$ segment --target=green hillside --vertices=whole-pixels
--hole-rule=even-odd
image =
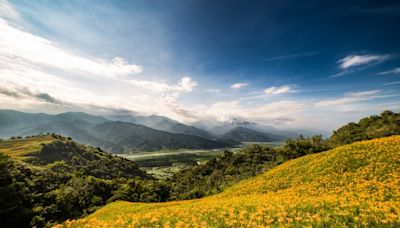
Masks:
[[[118,177],[129,177],[127,178],[138,177],[144,178],[148,175],[140,170],[136,164],[129,160],[121,157],[113,156],[105,152],[100,149],[96,149],[92,147],[82,145],[62,136],[54,135],[46,135],[44,136],[35,136],[27,138],[11,139],[0,142],[0,152],[23,161],[36,165],[45,165],[57,162],[62,162],[70,166],[70,168],[84,173],[85,174],[101,178],[110,179]]]
[[[149,204],[139,203],[117,202],[104,207],[86,218],[74,221],[69,221],[58,227],[80,227],[84,226],[99,227],[121,227],[126,226],[163,227],[238,227],[289,226],[302,227],[306,226],[321,227],[353,227],[357,226],[386,227],[400,227],[400,136],[394,136],[385,138],[359,142],[333,149],[322,153],[309,155],[289,161],[263,174],[241,182],[217,195],[196,200]]]
[[[127,159],[115,156],[98,149],[82,145],[62,136],[54,135],[36,136],[26,138],[19,138],[0,141],[0,223],[2,227],[39,227],[50,226],[70,218],[77,218],[90,213],[107,203],[119,200],[126,200],[146,202],[155,202],[164,201],[168,194],[163,185],[139,169],[135,163]]]

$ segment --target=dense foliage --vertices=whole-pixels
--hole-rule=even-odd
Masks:
[[[328,141],[323,139],[321,135],[317,135],[310,137],[303,137],[301,134],[298,138],[294,139],[288,139],[282,148],[278,150],[284,155],[286,159],[291,159],[299,157],[310,154],[317,153],[323,151],[325,151],[331,148]]]
[[[78,144],[61,136],[55,136],[56,140],[48,144],[42,145],[42,149],[35,153],[30,153],[28,159],[21,157],[10,157],[0,152],[0,224],[6,227],[19,227],[36,226],[40,227],[61,222],[69,218],[76,218],[93,212],[101,206],[113,201],[122,200],[145,202],[154,202],[165,201],[169,196],[168,186],[154,180],[142,171],[132,162],[124,158],[116,157],[96,149]],[[15,139],[20,142],[26,139]]]
[[[357,123],[352,122],[339,128],[338,130],[334,131],[330,139],[332,145],[336,146],[351,143],[357,141],[377,138],[400,134],[400,113],[395,113],[391,111],[385,111],[378,115],[374,115],[362,119]]]
[[[340,147],[324,152],[310,155],[289,161],[267,172],[249,180],[243,181],[220,194],[196,200],[149,204],[139,203],[117,202],[107,205],[84,219],[73,221],[69,221],[57,227],[83,227],[87,226],[98,227],[400,227],[400,136],[386,138],[360,142]]]
[[[329,149],[326,141],[319,135],[311,137],[307,137],[300,136],[295,139],[290,139],[280,148],[272,148],[266,145],[260,145],[254,144],[247,147],[236,153],[225,151],[222,157],[212,159],[203,165],[183,170],[177,173],[170,179],[173,199],[189,199],[198,198],[219,192],[226,188],[244,179],[255,176],[288,160],[306,155],[323,151]]]
[[[145,172],[141,171],[137,165],[128,159],[112,155],[103,151],[99,148],[94,148],[75,143],[76,142],[63,139],[54,141],[53,143],[45,144],[39,153],[29,161],[33,163],[43,165],[52,163],[58,161],[62,161],[69,165],[74,170],[83,174],[105,179],[110,179],[122,177],[129,178],[137,177],[146,178],[150,178]],[[54,137],[62,138],[59,135]]]

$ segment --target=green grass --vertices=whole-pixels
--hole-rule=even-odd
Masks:
[[[1,141],[0,142],[0,152],[1,152],[10,156],[18,159],[23,160],[31,158],[34,154],[39,152],[42,148],[42,144],[47,144],[52,142],[56,140],[50,135],[46,135],[44,136],[37,136],[29,138],[17,139],[12,139]]]

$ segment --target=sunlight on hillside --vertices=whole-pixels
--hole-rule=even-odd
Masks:
[[[30,158],[30,156],[38,152],[42,149],[43,145],[41,144],[47,144],[52,142],[56,139],[52,136],[50,135],[47,135],[43,136],[37,136],[29,138],[19,139],[17,139],[17,138],[4,141],[0,141],[0,152],[4,153],[12,157],[20,159],[26,159]]]
[[[276,168],[254,178],[243,181],[219,194],[214,196],[196,200],[146,204],[142,203],[115,202],[101,209],[84,219],[69,221],[57,227],[131,227],[135,226],[154,227],[262,227],[270,225],[275,226],[321,226],[335,227],[360,226],[400,226],[400,136],[394,136],[385,138],[355,143],[337,148],[326,152],[310,155],[284,163]]]

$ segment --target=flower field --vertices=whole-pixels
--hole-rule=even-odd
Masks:
[[[220,194],[202,199],[186,201],[178,201],[163,203],[142,203],[116,202],[105,206],[86,218],[66,222],[56,227],[269,227],[366,227],[400,227],[400,136],[394,136],[385,138],[359,142],[333,149],[322,153],[310,155],[289,161],[259,176],[243,181]]]

